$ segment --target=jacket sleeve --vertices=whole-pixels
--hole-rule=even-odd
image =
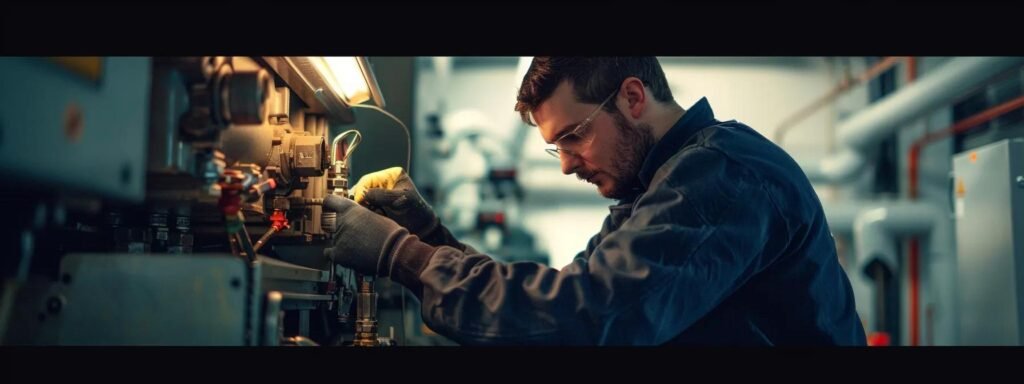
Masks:
[[[610,213],[605,219],[599,232],[591,237],[588,241],[584,250],[579,252],[574,258],[588,259],[590,256],[600,243],[603,238],[612,232],[612,216]]]
[[[714,149],[696,148],[679,155],[676,165],[660,169],[651,188],[637,200],[633,213],[618,229],[602,237],[588,258],[578,258],[560,270],[535,263],[502,263],[482,254],[467,254],[451,247],[432,247],[418,242],[400,251],[396,258],[408,281],[414,275],[421,285],[422,317],[430,328],[463,344],[580,344],[647,345],[667,342],[697,321],[772,261],[764,251],[774,221],[780,217],[767,192],[750,171]]]
[[[458,241],[444,225],[439,222],[430,233],[425,235],[421,240],[426,244],[437,247],[440,246],[448,246],[468,254],[475,254],[479,253],[476,249],[471,246]]]

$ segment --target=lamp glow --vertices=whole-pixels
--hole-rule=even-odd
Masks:
[[[307,58],[312,62],[328,85],[336,94],[340,95],[347,104],[351,105],[363,103],[371,98],[369,85],[356,57],[311,57]]]

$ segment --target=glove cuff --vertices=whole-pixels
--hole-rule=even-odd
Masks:
[[[441,227],[439,219],[435,215],[427,224],[419,228],[417,227],[415,231],[409,230],[414,234],[420,238],[422,242],[423,241],[431,245],[430,240],[437,237],[438,229]]]
[[[387,276],[393,280],[403,285],[419,295],[422,290],[422,283],[420,279],[420,274],[427,265],[437,249],[437,248],[420,241],[420,239],[414,235],[410,235],[400,240],[390,258],[389,264],[387,267]]]

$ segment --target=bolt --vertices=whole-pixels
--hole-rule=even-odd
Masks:
[[[1024,188],[1024,176],[1017,176],[1016,181],[1018,187]]]
[[[71,280],[71,275],[66,273],[62,275],[61,280],[64,284],[70,284]]]
[[[233,288],[239,288],[241,285],[241,281],[238,277],[232,279],[230,283]]]

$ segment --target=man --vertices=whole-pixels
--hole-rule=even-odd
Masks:
[[[515,109],[554,147],[547,151],[560,158],[563,171],[595,185],[603,196],[620,200],[610,210],[601,230],[572,263],[558,270],[535,263],[501,263],[454,240],[398,167],[365,176],[355,188],[356,201],[380,207],[393,221],[343,198],[326,198],[325,207],[338,211],[339,228],[335,247],[325,251],[338,262],[364,273],[387,276],[411,289],[421,300],[423,321],[435,331],[463,344],[587,344],[644,345],[661,344],[732,345],[866,345],[865,334],[857,316],[851,286],[839,263],[821,205],[805,175],[785,152],[741,122],[716,120],[706,98],[684,111],[674,100],[660,65],[655,58],[536,58],[525,75]]]

